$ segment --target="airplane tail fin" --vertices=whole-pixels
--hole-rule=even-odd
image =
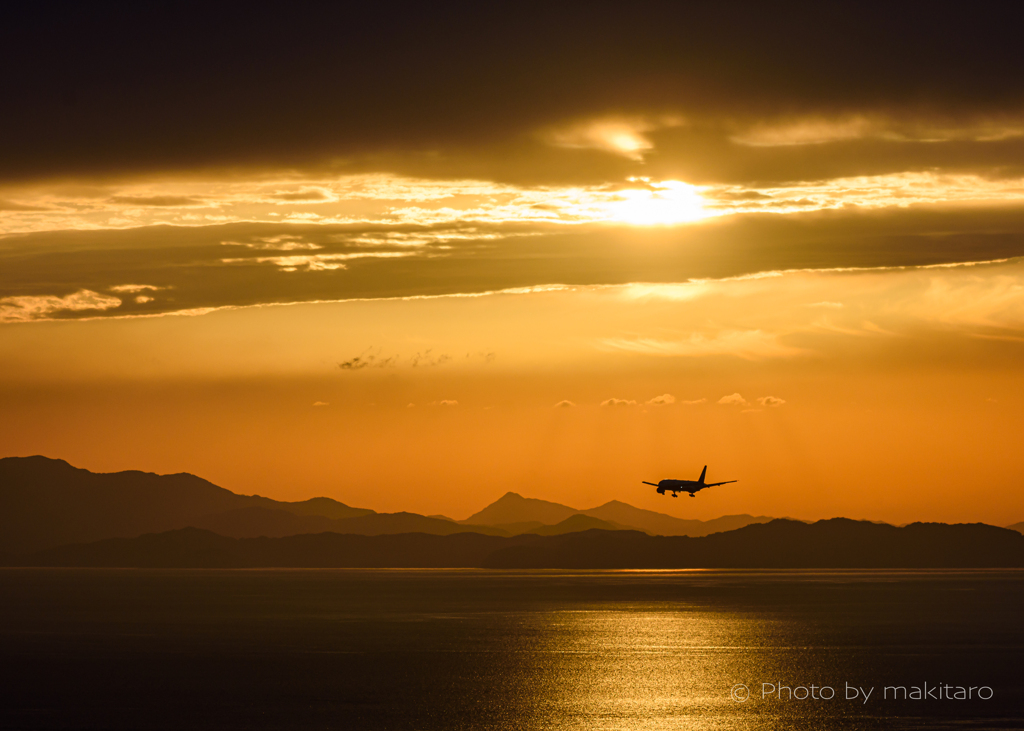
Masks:
[[[706,465],[705,465],[702,471],[699,479],[699,483],[704,484],[707,467]]]

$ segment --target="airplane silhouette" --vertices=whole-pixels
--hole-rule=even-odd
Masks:
[[[654,483],[642,481],[645,484],[656,486],[658,494],[665,494],[666,491],[671,491],[674,498],[678,496],[677,492],[688,492],[690,497],[694,497],[694,493],[705,488],[712,487],[737,482],[738,480],[727,481],[716,483],[705,483],[705,478],[707,467],[705,464],[698,481],[668,479],[662,480],[658,483]]]

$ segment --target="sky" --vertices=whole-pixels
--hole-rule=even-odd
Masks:
[[[359,507],[467,517],[509,490],[586,509],[614,499],[690,519],[744,513],[811,520],[839,516],[868,520],[1012,523],[1024,520],[1019,440],[1024,422],[1024,55],[1017,36],[1024,12],[1010,3],[966,6],[697,3],[505,7],[343,8],[271,13],[242,6],[32,7],[13,11],[0,37],[0,454],[52,456],[95,471],[191,472],[237,492],[293,501],[323,494]],[[640,482],[696,477],[707,463],[709,480],[740,482],[673,501]]]

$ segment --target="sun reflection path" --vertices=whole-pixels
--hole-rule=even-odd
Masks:
[[[545,613],[532,636],[541,642],[531,648],[533,661],[530,685],[536,696],[521,699],[529,709],[530,725],[563,731],[582,729],[645,729],[652,731],[686,728],[708,731],[727,728],[762,729],[755,712],[729,698],[729,687],[744,679],[776,675],[769,646],[785,643],[778,638],[779,628],[750,614],[657,604],[638,604],[626,610],[610,606]]]

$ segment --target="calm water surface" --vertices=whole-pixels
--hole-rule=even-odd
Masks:
[[[905,572],[809,571],[530,572],[358,570],[186,571],[0,569],[0,728],[436,729],[723,729],[1024,728],[1024,571]],[[938,698],[938,685],[981,688],[972,700]],[[910,699],[916,686],[926,697]]]

